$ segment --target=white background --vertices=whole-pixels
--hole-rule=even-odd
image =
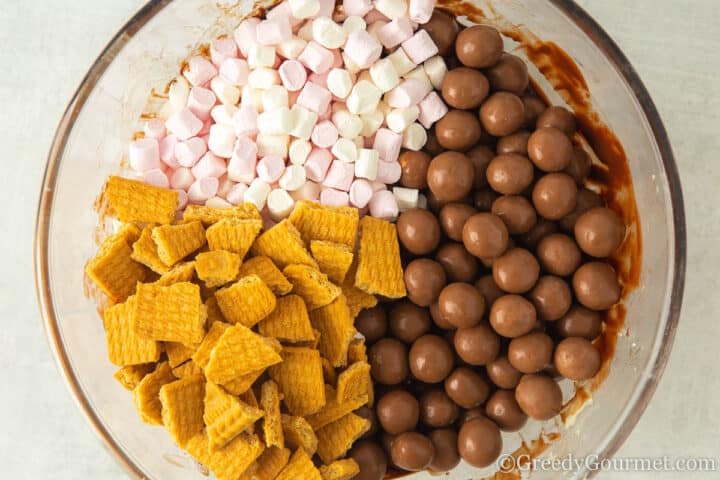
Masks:
[[[113,34],[144,1],[140,0],[1,0],[0,5],[0,166],[0,305],[0,477],[6,479],[122,479],[126,477],[100,443],[75,406],[49,355],[36,304],[32,266],[32,241],[37,196],[52,135],[62,111],[90,64]],[[641,75],[657,105],[671,137],[685,189],[689,245],[688,277],[682,317],[671,361],[650,406],[619,456],[720,456],[720,378],[718,374],[720,318],[719,274],[720,266],[720,210],[715,203],[720,182],[720,10],[716,0],[583,0],[579,1],[617,41]],[[603,474],[600,479],[626,479],[628,474]],[[720,473],[695,475],[691,478],[719,478]],[[651,478],[651,474],[632,474],[631,478]],[[678,479],[680,474],[665,474],[661,478]]]

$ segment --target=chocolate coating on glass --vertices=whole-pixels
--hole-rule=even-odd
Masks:
[[[514,391],[510,390],[496,390],[488,400],[486,406],[486,414],[488,418],[496,423],[501,430],[509,432],[514,432],[519,430],[524,426],[527,421],[527,415],[522,411],[515,398]]]
[[[572,293],[568,284],[562,279],[556,276],[551,275],[547,275],[540,278],[535,286],[529,294],[529,298],[535,307],[539,319],[545,321],[554,321],[559,319],[567,313],[572,303]]]
[[[407,300],[404,300],[392,307],[389,314],[389,330],[394,337],[406,343],[410,344],[426,333],[431,329],[432,322],[428,310],[418,306]]]
[[[499,216],[487,213],[479,213],[469,218],[466,222],[463,228],[463,243],[466,249],[473,255],[479,258],[494,258],[502,255],[508,245],[509,237],[509,233],[505,224]]]
[[[356,461],[360,469],[359,474],[352,480],[383,480],[387,472],[388,462],[387,456],[384,451],[377,443],[367,440],[361,440],[354,444],[348,455],[351,458]]]
[[[462,242],[462,233],[464,224],[470,217],[478,212],[473,206],[462,203],[453,202],[449,203],[442,207],[439,214],[439,219],[442,229],[448,238],[458,242]]]
[[[453,52],[456,39],[460,30],[452,15],[438,9],[435,9],[429,21],[420,28],[426,30],[438,48],[438,54],[443,57]]]
[[[477,325],[481,320],[485,311],[485,301],[480,292],[472,284],[456,282],[448,285],[442,290],[438,302],[441,315],[449,322],[458,328],[465,328]]]
[[[397,227],[398,237],[402,246],[411,253],[418,255],[425,255],[435,250],[440,243],[441,235],[440,226],[436,216],[427,210],[419,208],[413,208],[400,214],[397,220]]]
[[[426,383],[437,383],[443,381],[450,373],[454,365],[454,356],[451,347],[445,339],[436,335],[424,335],[416,340],[410,349],[409,356],[410,371],[419,380]]]
[[[496,424],[487,418],[483,417],[478,417],[463,424],[459,430],[458,439],[458,449],[461,456],[468,464],[478,468],[486,467],[494,462],[500,454],[502,450],[502,438],[499,430]]]
[[[537,319],[536,309],[530,301],[519,295],[510,294],[499,297],[493,304],[490,310],[489,320],[492,327],[498,334],[508,338],[515,338],[529,333],[535,326]]]
[[[371,366],[371,376],[378,383],[386,385],[396,385],[404,381],[409,376],[408,355],[406,346],[398,340],[389,338],[385,338],[380,340],[371,347],[368,353],[369,362]]]
[[[580,267],[573,276],[573,289],[576,297],[580,304],[592,310],[607,310],[619,300],[622,292],[615,270],[609,264],[602,262],[588,262]]]
[[[594,207],[582,214],[577,220],[574,227],[575,238],[582,251],[591,256],[601,258],[610,256],[621,244],[625,238],[626,228],[622,219],[618,213],[606,207]]]
[[[468,252],[462,244],[458,243],[446,243],[438,249],[435,259],[444,266],[449,282],[470,282],[475,279],[478,271],[478,263],[476,258]]]
[[[476,145],[480,140],[482,131],[480,121],[477,116],[467,111],[454,109],[450,111],[441,119],[436,123],[435,130],[438,141],[441,146],[449,150],[460,151],[467,151]]]
[[[496,148],[497,155],[514,153],[519,155],[528,156],[528,141],[532,133],[522,130],[515,133],[499,138]]]
[[[501,356],[486,365],[486,372],[489,378],[498,388],[505,389],[513,389],[518,385],[519,381],[523,374],[509,363],[507,356]]]
[[[539,277],[540,267],[538,262],[534,255],[527,250],[522,248],[513,248],[495,260],[492,267],[494,280],[501,289],[509,293],[524,293],[532,289]]]
[[[553,341],[547,334],[538,332],[534,332],[515,338],[510,343],[508,349],[508,360],[512,366],[522,373],[536,373],[541,371],[547,365],[551,362],[553,353],[554,345]]]
[[[521,409],[531,418],[542,421],[550,419],[559,414],[562,408],[562,393],[557,383],[551,378],[543,374],[529,374],[523,376],[515,390],[515,397]]]
[[[454,429],[446,428],[431,431],[428,436],[435,448],[435,454],[433,460],[429,466],[430,471],[439,473],[448,472],[454,469],[460,462],[460,457],[457,446],[457,440],[458,434]]]
[[[533,203],[539,215],[549,220],[559,220],[572,212],[576,205],[577,195],[577,185],[572,177],[564,173],[548,173],[540,178],[534,186],[532,194]]]
[[[445,392],[453,402],[465,409],[470,409],[482,405],[488,397],[489,393],[489,386],[483,377],[471,368],[467,367],[457,367],[446,379],[444,383]]]
[[[385,432],[395,435],[415,429],[419,421],[420,415],[420,406],[418,400],[411,394],[404,390],[393,390],[383,395],[379,400],[377,404],[376,411],[379,422]]]
[[[492,189],[501,194],[508,195],[517,195],[522,193],[532,184],[534,177],[534,171],[532,163],[525,156],[514,154],[506,154],[495,157],[488,166],[486,174],[488,182]]]
[[[497,29],[484,25],[478,25],[463,29],[457,36],[455,44],[455,50],[457,58],[464,66],[475,68],[486,68],[494,65],[500,60],[503,53],[503,41]]]
[[[479,189],[488,186],[486,174],[487,168],[491,160],[495,157],[495,153],[488,147],[483,145],[478,145],[466,153],[471,160],[475,169],[474,188]]]
[[[478,366],[485,365],[493,360],[498,356],[500,349],[500,340],[497,334],[486,323],[481,323],[473,327],[459,329],[455,332],[454,341],[455,351],[462,360],[471,365]]]
[[[560,374],[569,379],[577,381],[587,380],[595,376],[600,368],[602,359],[599,350],[587,339],[576,337],[563,339],[557,346],[554,355],[554,364]]]
[[[494,136],[500,137],[512,134],[521,128],[525,121],[525,116],[524,105],[521,99],[517,95],[507,92],[497,92],[491,96],[485,101],[480,109],[479,116],[482,126],[487,132]]]
[[[530,231],[537,222],[537,214],[534,207],[525,197],[518,195],[504,195],[495,200],[492,206],[491,212],[501,218],[507,226],[509,233],[515,235],[524,234]]]
[[[573,154],[570,162],[564,170],[564,172],[572,176],[579,185],[582,185],[584,181],[590,174],[592,167],[592,161],[588,153],[580,147],[573,147]]]
[[[538,118],[536,124],[536,128],[553,127],[562,131],[571,138],[577,130],[577,124],[574,115],[566,108],[559,106],[549,106]]]
[[[433,444],[428,437],[416,432],[406,432],[396,437],[392,443],[391,450],[391,456],[393,463],[403,470],[410,471],[418,471],[425,470],[431,463],[435,454],[435,449]]]
[[[529,76],[527,66],[525,62],[517,56],[507,53],[503,53],[498,63],[485,71],[493,91],[501,90],[513,93],[517,95],[521,95],[526,91],[529,84]],[[543,111],[545,106],[543,104]]]
[[[582,258],[581,252],[576,243],[572,238],[566,235],[556,233],[544,237],[537,246],[537,257],[542,267],[548,272],[554,275],[563,276],[571,275],[580,265]]]
[[[429,166],[427,176],[427,182],[430,189],[435,196],[439,201],[450,202],[457,201],[468,195],[473,187],[474,177],[474,166],[468,157],[462,153],[454,152],[446,152],[434,157]]]
[[[407,150],[400,155],[399,160],[401,167],[401,173],[400,184],[404,187],[418,189],[423,189],[427,187],[427,173],[431,159],[430,155],[424,152],[418,152]]]
[[[598,311],[591,310],[579,305],[573,305],[567,313],[560,319],[554,323],[555,331],[562,337],[581,337],[589,340],[593,340],[599,336],[602,331],[602,316]]]
[[[383,306],[378,305],[369,309],[362,310],[359,314],[355,321],[355,328],[365,337],[367,344],[371,344],[386,336],[388,324],[386,312]]]
[[[445,76],[442,83],[442,97],[449,106],[453,108],[468,110],[478,108],[489,94],[489,83],[486,77],[478,70],[466,67],[459,67],[448,72]]]
[[[441,264],[433,260],[423,258],[414,260],[405,267],[404,277],[409,300],[419,306],[426,307],[437,301],[441,291],[447,283],[445,271]]]
[[[570,163],[574,154],[573,150],[573,146],[567,135],[562,131],[552,127],[545,127],[535,131],[529,138],[527,145],[528,156],[539,169],[546,172],[555,172],[564,170]]]
[[[454,403],[446,393],[440,389],[435,389],[427,392],[422,395],[420,402],[420,414],[421,422],[426,426],[433,428],[447,427],[454,423],[459,416],[460,411],[458,405]]]

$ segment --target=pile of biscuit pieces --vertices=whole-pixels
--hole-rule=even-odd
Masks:
[[[176,220],[177,192],[118,177],[109,178],[103,198],[122,225],[115,234],[106,239],[86,267],[86,273],[108,300],[103,315],[110,361],[121,368],[114,376],[131,392],[139,414],[146,423],[164,426],[177,444],[214,473],[218,479],[350,479],[360,471],[354,460],[344,458],[354,441],[370,429],[370,422],[352,412],[375,401],[364,340],[354,329],[354,319],[361,310],[376,305],[378,296],[398,299],[406,294],[395,225],[366,215],[360,220],[357,209],[300,202],[289,218],[264,231],[259,211],[251,203],[221,209],[189,205],[180,220]]]

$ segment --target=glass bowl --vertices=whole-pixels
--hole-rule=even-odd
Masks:
[[[175,446],[163,429],[141,423],[129,395],[112,377],[116,369],[107,361],[104,331],[93,300],[84,294],[83,265],[95,252],[101,229],[93,205],[108,175],[120,172],[129,138],[141,127],[140,114],[155,109],[150,90],[160,91],[177,74],[179,64],[195,47],[233,29],[242,17],[256,7],[251,1],[152,0],[119,31],[90,69],[61,120],[48,159],[38,210],[35,244],[35,262],[37,291],[48,339],[58,365],[81,409],[114,456],[133,478],[187,480],[204,478],[196,464]],[[564,49],[583,73],[591,97],[585,99],[617,137],[628,159],[643,241],[638,287],[623,301],[628,318],[618,334],[615,352],[605,379],[579,411],[545,423],[528,426],[520,434],[505,435],[505,452],[530,453],[545,458],[572,456],[601,460],[610,457],[628,436],[651,399],[668,358],[678,322],[684,279],[686,249],[684,212],[680,184],[668,138],[651,98],[629,62],[611,39],[583,10],[569,0],[486,0],[473,2],[503,27],[522,25],[518,28]],[[548,66],[530,69],[534,81],[553,101],[574,100],[572,91],[552,91],[553,83],[542,77]],[[582,478],[595,474],[592,461],[564,473],[536,470],[531,478]],[[450,477],[459,479],[482,478],[493,473],[495,467],[477,471],[462,464]],[[432,478],[425,474],[414,474],[413,479]],[[452,1],[452,8],[464,8],[461,2]]]

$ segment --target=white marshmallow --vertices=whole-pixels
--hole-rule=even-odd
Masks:
[[[176,78],[174,82],[170,86],[168,94],[168,101],[171,106],[172,113],[177,113],[186,107],[187,102],[190,90],[189,82],[183,77],[181,76]]]
[[[394,109],[387,114],[385,121],[389,129],[397,133],[401,133],[418,119],[419,113],[419,108],[416,106],[412,106],[404,109]]]
[[[215,94],[217,98],[222,104],[229,105],[235,105],[239,102],[241,93],[240,89],[230,84],[221,77],[213,77],[211,81],[211,89]]]
[[[205,206],[212,208],[223,208],[232,207],[232,204],[228,202],[222,198],[218,196],[216,196],[209,199],[205,202]]]
[[[271,187],[266,183],[257,177],[252,182],[245,193],[244,198],[244,202],[255,204],[258,210],[262,210],[266,204],[267,198],[271,191]]]
[[[310,139],[315,126],[318,120],[318,116],[316,113],[309,110],[296,104],[291,110],[291,128],[289,133],[294,137],[306,140]]]
[[[287,59],[297,59],[307,45],[307,41],[301,38],[297,37],[292,37],[291,39],[284,42],[276,46],[277,52],[278,54]]]
[[[267,198],[267,207],[271,217],[274,221],[279,221],[289,216],[293,209],[295,202],[285,189],[275,189],[270,192]]]
[[[345,42],[347,38],[347,33],[341,26],[328,17],[320,17],[313,20],[312,32],[314,40],[321,45],[329,49],[333,49],[340,48]]]
[[[427,142],[427,131],[420,123],[413,123],[406,128],[403,134],[403,141],[402,146],[408,150],[417,151],[421,150]]]
[[[344,66],[347,71],[352,74],[356,74],[363,69],[358,65],[343,51],[342,56]]]
[[[367,24],[363,18],[359,16],[348,16],[343,23],[342,27],[345,31],[347,36],[356,31],[363,30],[367,29]]]
[[[292,141],[289,147],[289,158],[291,164],[300,166],[304,165],[309,155],[312,150],[312,145],[308,140],[299,138]]]
[[[263,67],[271,67],[275,64],[276,56],[275,48],[271,46],[256,45],[251,48],[247,59],[249,66],[253,69]]]
[[[357,159],[355,163],[355,176],[359,178],[364,178],[373,181],[376,179],[378,171],[379,159],[379,153],[373,149],[363,148],[359,150]]]
[[[313,33],[312,22],[306,22],[298,31],[296,35],[303,40],[307,42],[313,40]]]
[[[415,68],[416,64],[412,62],[402,48],[398,48],[397,50],[386,57],[392,62],[398,75],[402,76],[406,74]]]
[[[358,154],[356,145],[353,141],[346,138],[340,138],[331,149],[332,154],[337,158],[342,161],[348,163],[354,163],[357,159]]]
[[[263,110],[268,111],[280,108],[288,108],[289,104],[289,98],[287,89],[280,85],[274,85],[263,91],[262,98]]]
[[[262,95],[263,91],[253,88],[249,86],[245,86],[242,90],[241,97],[241,107],[246,106],[250,107],[254,109],[258,112],[263,110],[262,101]]]
[[[280,135],[289,135],[293,125],[292,124],[290,108],[285,107],[281,107],[273,110],[267,110],[258,116],[258,129],[261,134]]]
[[[397,202],[400,212],[402,212],[410,209],[417,208],[419,195],[419,190],[415,189],[400,187],[393,187],[393,194]]]
[[[363,125],[362,119],[357,115],[352,114],[346,110],[339,110],[332,114],[332,121],[338,130],[341,137],[348,139],[353,139],[359,135],[362,129]]]
[[[216,105],[211,111],[211,116],[215,123],[231,126],[233,126],[233,118],[236,114],[238,112],[238,108],[232,105]]]
[[[281,81],[279,74],[274,68],[266,68],[257,68],[250,73],[248,77],[248,86],[254,89],[265,90],[274,85],[279,85]]]
[[[299,189],[306,181],[306,173],[304,167],[301,165],[289,165],[285,170],[279,181],[280,187],[288,191],[294,191]]]
[[[407,5],[405,0],[375,0],[374,5],[376,10],[392,20],[401,17],[406,13],[407,9]]]
[[[341,99],[345,99],[351,92],[353,85],[352,77],[347,70],[339,68],[334,68],[328,73],[327,80],[327,88],[332,94]]]
[[[382,111],[378,110],[360,116],[363,124],[360,135],[364,137],[371,137],[383,124],[385,120],[385,117]]]
[[[291,195],[296,201],[307,200],[313,201],[317,201],[319,198],[321,190],[321,186],[314,182],[308,180],[302,187],[297,190],[292,192]]]
[[[437,55],[424,62],[423,67],[427,76],[436,90],[440,90],[442,87],[442,83],[448,71],[445,61],[441,56]]]
[[[298,19],[305,19],[310,18],[316,15],[320,10],[320,4],[319,0],[288,0],[292,16]]]
[[[380,100],[382,93],[380,89],[372,83],[366,80],[362,80],[357,82],[347,99],[347,107],[350,112],[356,114],[362,114],[369,113],[375,110]]]
[[[428,201],[426,196],[422,194],[419,194],[418,197],[417,208],[426,209],[428,208]]]
[[[374,84],[384,93],[391,90],[400,83],[400,78],[392,62],[387,57],[378,61],[369,68],[369,73]]]
[[[226,158],[230,158],[233,154],[235,142],[237,138],[232,126],[217,124],[213,124],[210,129],[210,133],[208,141],[208,149],[213,153],[219,157]]]
[[[258,154],[260,157],[271,156],[278,156],[284,158],[288,157],[288,150],[289,136],[285,135],[280,135],[264,134],[260,133],[257,137],[256,141],[258,149]]]
[[[430,93],[433,89],[433,85],[431,80],[425,71],[424,67],[421,65],[404,75],[404,79],[414,79],[418,80],[422,83],[425,94]]]

